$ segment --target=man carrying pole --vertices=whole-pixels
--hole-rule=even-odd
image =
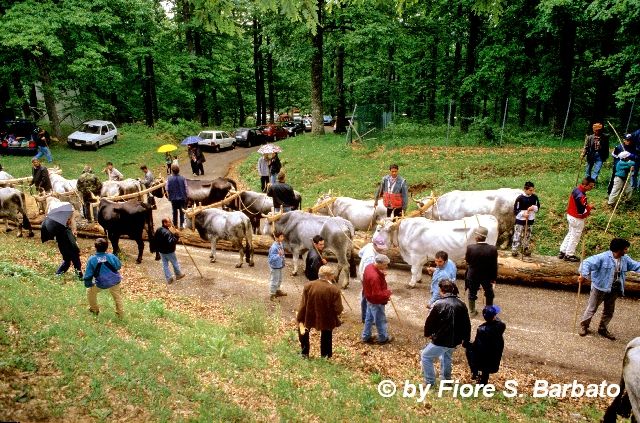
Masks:
[[[596,182],[590,177],[585,177],[580,185],[574,189],[570,195],[567,208],[568,232],[563,241],[560,247],[559,259],[563,259],[570,262],[579,262],[580,258],[575,256],[575,251],[581,236],[583,230],[585,226],[585,220],[594,209],[593,205],[588,203],[586,193],[594,188]]]

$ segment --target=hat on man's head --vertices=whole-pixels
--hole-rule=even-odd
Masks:
[[[603,126],[601,123],[597,122],[598,123],[594,123],[592,127],[594,131],[595,130],[600,130],[604,127]]]
[[[476,228],[475,232],[474,232],[476,236],[481,236],[486,238],[488,235],[488,229],[482,226],[478,226],[480,227]]]
[[[383,254],[377,254],[375,257],[375,263],[382,264],[386,264],[390,263],[390,261],[389,257]]]
[[[624,137],[625,140],[630,140],[632,139],[632,135],[631,133],[627,133]]]
[[[501,312],[501,308],[499,306],[495,305],[487,305],[489,306],[485,306],[482,312],[483,317],[487,320],[493,319],[497,314]]]
[[[83,168],[83,172],[86,173],[88,173],[92,171],[92,169],[89,165],[85,165]]]
[[[618,158],[623,160],[629,158],[631,155],[631,153],[627,151],[621,151],[623,152],[619,153]]]
[[[381,237],[377,237],[372,240],[372,241],[375,247],[379,248],[380,249],[386,249],[387,247],[385,241]]]

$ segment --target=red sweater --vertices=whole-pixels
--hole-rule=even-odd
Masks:
[[[572,191],[569,198],[567,209],[567,214],[568,214],[576,218],[583,219],[589,216],[592,208],[587,202],[585,187],[581,184]]]
[[[365,268],[363,275],[363,292],[367,301],[373,304],[386,304],[389,300],[392,292],[388,289],[384,274],[372,263]]]

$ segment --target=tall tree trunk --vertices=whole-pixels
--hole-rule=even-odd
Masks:
[[[572,77],[574,65],[574,54],[576,31],[576,25],[569,12],[565,10],[558,12],[558,17],[557,26],[559,30],[558,49],[559,54],[558,61],[558,84],[553,95],[553,102],[552,106],[553,110],[552,133],[556,135],[561,134],[568,105],[572,90]]]
[[[596,69],[596,75],[595,86],[596,90],[594,100],[592,115],[592,122],[598,121],[603,122],[608,115],[608,107],[611,103],[611,94],[613,82],[609,76],[604,74],[601,70]],[[616,30],[612,20],[608,20],[599,25],[602,32],[600,35],[600,57],[605,58],[613,57],[614,49],[614,43],[611,41],[615,39]]]
[[[218,99],[217,94],[217,90],[216,88],[212,88],[211,92],[211,96],[213,116],[214,126],[218,126],[222,125],[222,112]]]
[[[480,35],[480,18],[473,9],[468,15],[469,21],[469,34],[466,52],[465,67],[465,79],[472,77],[475,71],[476,61],[476,50],[479,43]],[[461,94],[461,109],[460,128],[463,133],[467,133],[474,116],[474,104],[475,90],[472,88],[468,88]]]
[[[8,108],[7,105],[10,100],[10,92],[9,87],[7,83],[2,83],[4,84],[0,84],[0,120],[7,120],[14,119],[15,115],[14,111]]]
[[[253,20],[253,60],[254,70],[255,90],[256,112],[256,123],[259,125],[263,123],[261,119],[263,115],[262,104],[262,95],[261,90],[264,86],[261,80],[260,66],[261,58],[260,51],[261,43],[260,26],[258,21],[255,17]]]
[[[267,57],[267,80],[268,94],[269,116],[269,120],[272,124],[275,120],[276,107],[274,89],[273,61],[272,54],[269,47],[270,43],[269,37],[267,35],[266,39],[267,51],[266,55]]]
[[[206,126],[209,120],[208,111],[206,106],[205,85],[205,81],[199,76],[198,72],[194,70],[195,75],[192,81],[192,88],[195,96],[194,101],[194,108],[195,116],[202,126]],[[200,31],[193,31],[194,50],[193,53],[197,62],[202,57],[203,57],[202,42]]]
[[[33,115],[29,102],[27,101],[21,79],[20,73],[16,70],[11,73],[12,84],[17,97],[21,99],[21,107],[23,115],[27,118]],[[37,105],[37,101],[36,103],[35,108]]]
[[[427,106],[427,118],[430,123],[435,123],[436,117],[436,107],[437,83],[438,77],[437,73],[438,55],[438,47],[439,39],[436,35],[432,41],[430,59],[430,70],[428,79]]]
[[[344,85],[344,70],[345,52],[344,47],[341,43],[336,50],[336,60],[335,65],[336,69],[335,73],[336,81],[337,107],[336,111],[337,115],[336,120],[336,128],[333,133],[341,134],[346,132],[347,121],[345,117],[346,111]]]
[[[520,91],[519,107],[518,116],[518,124],[520,128],[524,127],[526,123],[527,113],[527,90],[523,87]]]
[[[56,106],[55,90],[49,67],[49,59],[44,55],[40,57],[35,57],[34,61],[39,72],[42,85],[42,88],[45,105],[51,127],[51,134],[58,140],[62,140],[62,134],[59,115]]]
[[[242,94],[242,75],[241,70],[239,65],[236,65],[235,71],[236,73],[235,83],[237,103],[238,103],[238,114],[239,112],[238,125],[241,127],[245,125],[245,111],[244,102]]]
[[[154,127],[153,99],[151,90],[152,80],[151,82],[153,71],[153,59],[148,53],[144,58],[144,65],[143,82],[142,86],[144,107],[145,118],[145,122],[148,127]]]
[[[317,0],[317,9],[318,23],[316,27],[316,33],[312,35],[311,81],[311,99],[312,117],[313,121],[312,130],[313,135],[325,135],[323,120],[324,107],[323,104],[323,39],[324,31],[323,22],[324,0]]]

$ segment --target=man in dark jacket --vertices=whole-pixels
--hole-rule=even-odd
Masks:
[[[171,223],[170,219],[164,218],[162,221],[162,227],[157,229],[154,235],[154,242],[162,260],[163,270],[168,284],[170,284],[185,277],[185,274],[182,273],[175,252],[177,243],[179,239],[179,235]],[[174,267],[175,279],[170,273],[169,262]]]
[[[608,136],[602,133],[603,125],[597,122],[592,125],[593,133],[586,138],[581,158],[586,158],[587,162],[585,172],[585,177],[590,177],[596,182],[603,164],[607,159],[609,155],[609,143]]]
[[[425,322],[424,329],[424,336],[432,340],[421,352],[421,359],[425,383],[434,385],[436,377],[434,367],[434,361],[441,357],[441,380],[451,380],[453,350],[459,345],[468,342],[470,338],[471,325],[466,305],[457,297],[458,290],[453,280],[443,280],[439,283],[441,299],[435,302]]]
[[[325,265],[328,261],[322,257],[322,251],[324,250],[325,242],[323,238],[319,235],[315,235],[312,240],[314,247],[308,252],[305,263],[305,275],[309,281],[314,281],[318,279],[318,272],[321,266]]]
[[[45,190],[43,191],[47,192],[51,191],[52,185],[50,180],[48,171],[46,167],[42,166],[39,160],[35,158],[31,160],[32,164],[32,180],[30,184],[35,186],[38,191]]]
[[[320,351],[322,357],[332,358],[332,330],[341,325],[339,317],[343,310],[340,289],[332,283],[335,276],[335,270],[330,266],[320,266],[319,274],[320,279],[307,284],[304,289],[296,320],[299,324],[299,339],[303,356],[308,358],[310,349],[309,338],[309,332],[312,328],[320,331]]]
[[[172,175],[168,177],[165,187],[168,199],[170,200],[172,206],[173,216],[173,225],[176,227],[184,228],[184,210],[186,207],[188,196],[188,186],[185,178],[178,173],[180,173],[180,169],[178,165],[172,165],[171,168]],[[179,227],[178,224],[178,214],[179,216]]]
[[[467,247],[465,258],[467,265],[467,271],[465,281],[465,288],[468,289],[469,309],[470,316],[473,317],[477,315],[475,304],[479,287],[482,286],[486,301],[486,305],[493,305],[494,293],[493,288],[497,277],[498,263],[498,256],[496,246],[486,243],[486,239],[488,232],[487,228],[480,226],[475,230],[476,239],[476,243]]]
[[[485,307],[482,312],[485,322],[478,327],[475,339],[472,344],[465,344],[467,358],[473,378],[480,384],[488,384],[489,374],[498,372],[504,347],[504,342],[503,335],[506,329],[506,325],[499,319],[495,316],[501,311],[498,306],[494,305]]]
[[[80,250],[76,240],[76,238],[69,226],[72,218],[69,218],[64,231],[60,231],[55,237],[58,247],[63,259],[61,264],[56,272],[56,276],[62,276],[69,268],[72,263],[79,279],[83,280],[83,275],[81,269]]]
[[[362,342],[367,343],[373,343],[372,331],[372,327],[375,323],[378,333],[378,344],[382,345],[390,342],[394,339],[387,334],[387,321],[385,311],[385,306],[390,299],[392,293],[388,288],[385,277],[387,268],[390,260],[386,255],[381,254],[377,254],[374,263],[368,265],[365,269],[363,275],[363,294],[367,302],[367,308],[364,327],[361,338]]]
[[[293,189],[289,184],[285,183],[286,176],[284,172],[280,172],[277,178],[278,182],[270,185],[267,189],[267,196],[272,197],[273,199],[274,208],[278,211],[282,207],[283,211],[287,212],[295,209],[298,202]]]
[[[268,165],[269,169],[270,178],[269,180],[271,184],[275,184],[280,173],[282,168],[281,162],[278,156],[278,152],[274,153],[270,160]]]
[[[85,165],[82,173],[77,181],[77,190],[82,195],[83,201],[83,212],[85,217],[89,222],[93,222],[93,217],[96,213],[91,208],[91,204],[93,200],[92,195],[99,198],[102,187],[102,183],[94,173],[91,167],[87,165]]]

